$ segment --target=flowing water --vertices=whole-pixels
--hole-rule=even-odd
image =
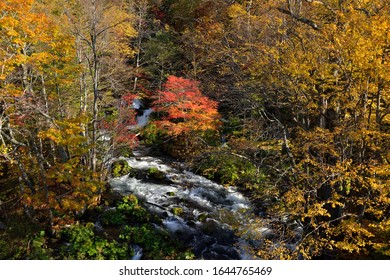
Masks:
[[[236,235],[230,224],[225,221],[229,220],[233,223],[240,221],[250,212],[252,207],[250,201],[234,187],[224,187],[192,172],[173,167],[165,163],[160,159],[148,156],[140,156],[126,159],[133,169],[146,171],[152,169],[160,171],[164,178],[154,179],[129,177],[129,175],[117,178],[111,179],[110,183],[113,189],[123,195],[134,194],[143,201],[148,209],[163,218],[163,226],[174,236],[187,244],[191,244],[197,257],[204,259],[237,259],[248,258],[244,250],[245,242]]]
[[[175,167],[156,157],[146,156],[144,150],[134,151],[135,156],[131,158],[125,158],[133,170],[141,171],[145,174],[152,168],[159,171],[159,178],[132,177],[128,175],[122,177],[111,179],[110,184],[114,190],[123,195],[133,194],[143,201],[145,206],[162,218],[163,225],[174,237],[191,246],[198,259],[247,259],[252,257],[247,253],[248,241],[236,234],[237,228],[245,228],[245,230],[254,232],[258,235],[264,235],[269,229],[260,227],[250,228],[246,221],[253,208],[249,200],[234,187],[230,186],[225,187],[193,173],[179,166]],[[145,126],[152,111],[151,109],[144,109],[137,119],[136,129]],[[137,247],[135,259],[142,259],[142,248]],[[142,106],[142,102],[136,100],[132,107],[138,109]],[[237,224],[233,230],[232,224]]]

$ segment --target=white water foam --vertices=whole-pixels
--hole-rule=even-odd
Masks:
[[[252,208],[249,200],[234,187],[225,187],[189,171],[180,171],[164,163],[159,159],[151,157],[139,157],[126,159],[130,166],[134,169],[145,171],[152,167],[157,169],[166,175],[166,180],[160,183],[151,182],[147,180],[134,178],[127,176],[111,179],[110,183],[113,189],[124,195],[132,193],[146,201],[146,205],[158,213],[166,215],[162,220],[163,226],[173,234],[179,234],[180,238],[184,238],[196,248],[200,248],[200,254],[206,258],[221,257],[226,250],[227,258],[235,258],[244,257],[241,249],[236,246],[241,244],[234,240],[234,235],[229,225],[220,222],[217,217],[227,211],[237,220],[241,220],[242,210]],[[174,214],[174,208],[183,210],[178,215]],[[207,242],[212,242],[208,248],[203,248]]]

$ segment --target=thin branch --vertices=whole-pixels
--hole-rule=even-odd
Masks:
[[[108,30],[117,26],[127,21],[128,21],[128,19],[124,19],[126,20],[123,20],[107,27],[105,28],[104,28],[96,33],[96,38],[100,36],[100,35]]]
[[[315,30],[318,31],[319,29],[318,25],[313,21],[309,19],[297,16],[291,12],[285,9],[281,8],[275,8],[279,11],[290,16],[296,20],[303,23],[308,25]]]

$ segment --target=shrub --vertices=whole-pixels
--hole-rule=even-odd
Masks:
[[[109,225],[115,226],[124,224],[126,220],[126,216],[122,213],[120,212],[115,209],[109,209],[102,214],[100,218],[103,226],[111,226]]]
[[[194,257],[193,253],[189,250],[185,248],[179,243],[175,240],[172,240],[169,234],[165,231],[157,228],[152,225],[148,224],[143,225],[134,227],[126,226],[125,227],[120,235],[120,239],[128,242],[132,244],[136,244],[142,247],[145,255],[145,259],[193,259]]]
[[[123,214],[133,222],[142,223],[150,221],[151,217],[147,210],[140,205],[139,204],[137,197],[133,195],[131,195],[123,197],[122,201],[117,204],[117,211],[118,211]]]
[[[225,184],[243,186],[247,188],[253,188],[257,186],[265,179],[265,175],[257,169],[257,167],[247,159],[239,157],[228,152],[217,152],[215,153],[211,153],[196,163],[194,167],[203,175],[210,179],[213,179]]]
[[[85,225],[74,225],[69,228],[64,230],[62,233],[64,241],[68,242],[68,245],[62,246],[61,251],[64,259],[91,260],[92,259],[97,260],[110,259],[114,260],[119,259],[127,259],[133,257],[133,252],[129,249],[127,244],[121,244],[114,240],[110,240],[95,236],[93,230],[94,226],[91,222]]]

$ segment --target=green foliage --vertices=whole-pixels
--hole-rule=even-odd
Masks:
[[[46,260],[51,259],[52,251],[49,247],[48,249],[47,241],[45,237],[45,232],[41,231],[29,241],[29,246],[26,253],[26,257],[27,259],[38,260]]]
[[[103,226],[117,226],[125,224],[126,221],[136,223],[143,223],[150,222],[151,218],[150,214],[146,210],[146,209],[139,205],[138,199],[133,195],[129,195],[123,197],[121,201],[117,203],[117,207],[114,209],[110,209],[106,211],[102,214],[100,218]]]
[[[112,165],[111,169],[111,173],[112,177],[118,177],[126,175],[130,173],[131,172],[131,168],[127,161],[125,160],[118,160],[120,161],[115,161]]]
[[[98,260],[109,259],[113,260],[130,258],[133,254],[128,248],[127,244],[121,244],[114,240],[110,240],[95,236],[93,229],[94,225],[91,223],[84,225],[74,225],[62,232],[63,238],[65,241],[71,243],[68,245],[64,245],[61,249],[62,256],[66,259],[88,260],[93,259]]]
[[[117,209],[109,209],[102,214],[100,219],[103,226],[107,226],[111,225],[115,226],[124,224],[126,220],[126,216],[122,213],[121,212],[116,210]]]
[[[123,145],[125,146],[121,146],[118,152],[117,152],[119,156],[128,157],[132,157],[133,155],[133,149],[128,145]]]
[[[123,197],[122,201],[117,204],[117,206],[116,210],[120,213],[124,215],[130,220],[134,222],[140,223],[144,223],[150,221],[151,217],[150,214],[146,211],[147,210],[140,205],[139,204],[138,199],[133,195],[129,195],[124,197]]]
[[[13,233],[14,229],[12,227],[11,230],[3,232],[0,236],[0,259],[25,259],[42,260],[53,259],[53,250],[48,247],[48,243],[43,230],[38,231],[33,233],[28,233],[26,236],[16,235]],[[29,232],[34,229],[29,228]]]
[[[242,133],[243,127],[243,122],[239,117],[235,116],[228,116],[230,117],[226,120],[223,120],[223,132],[229,135],[237,136],[241,136],[243,132]]]
[[[164,137],[163,139],[164,134],[162,130],[155,124],[154,123],[150,123],[146,126],[145,126],[141,133],[142,137],[144,143],[148,145],[161,145],[163,142]]]
[[[48,259],[52,258],[52,251],[49,247],[45,233],[45,232],[37,223],[33,223],[27,215],[16,215],[6,221],[6,226],[4,230],[0,230],[0,259]]]
[[[146,224],[145,225],[139,226],[134,227],[126,226],[125,227],[120,235],[120,239],[128,242],[132,244],[136,244],[140,246],[144,249],[145,256],[143,257],[146,259],[191,259],[195,256],[189,251],[184,248],[179,248],[183,246],[175,240],[171,239],[169,233],[161,229],[157,229],[154,225]]]
[[[14,246],[10,246],[10,242],[6,242],[8,241],[4,238],[5,236],[6,235],[2,234],[0,236],[0,258],[1,260],[10,259],[14,259],[13,257],[15,254],[11,252],[10,253],[11,249],[14,249]]]
[[[195,168],[203,175],[211,179],[217,180],[223,184],[238,185],[250,188],[254,188],[262,183],[266,176],[256,168],[256,166],[247,159],[232,154],[228,151],[222,151],[220,152],[213,152],[202,158],[199,162],[195,163]]]
[[[153,77],[157,80],[160,79],[160,82],[164,77],[164,73],[169,73],[181,62],[179,58],[180,56],[180,50],[177,44],[175,44],[175,38],[171,32],[167,30],[159,30],[155,35],[155,36],[146,42],[144,48],[144,59],[149,63],[145,70],[147,74]]]

